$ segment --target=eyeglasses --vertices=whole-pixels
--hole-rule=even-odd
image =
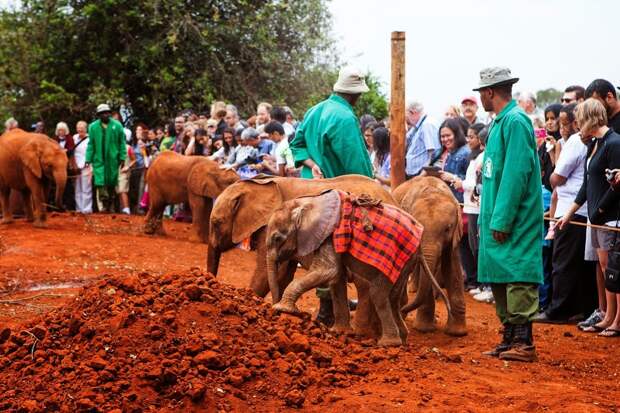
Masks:
[[[563,103],[571,103],[576,100],[569,98],[562,98],[561,101]]]

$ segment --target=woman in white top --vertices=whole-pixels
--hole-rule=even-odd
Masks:
[[[92,172],[89,166],[85,166],[86,150],[88,146],[89,140],[87,133],[87,123],[84,121],[79,121],[76,126],[76,133],[73,138],[75,144],[74,151],[75,160],[77,167],[80,171],[80,175],[75,179],[75,195],[76,211],[83,214],[88,214],[92,213]]]

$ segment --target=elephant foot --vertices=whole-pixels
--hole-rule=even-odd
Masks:
[[[47,225],[45,221],[34,221],[33,226],[37,228],[47,228]]]
[[[378,345],[383,347],[400,346],[403,344],[402,339],[398,336],[390,337],[392,336],[382,336],[378,341]]]
[[[372,338],[378,338],[380,335],[380,329],[378,330],[368,325],[362,325],[354,321],[353,324],[353,332],[356,336]]]
[[[334,325],[328,330],[330,331],[337,334],[353,334],[354,331],[350,325],[341,325],[343,326]]]
[[[272,309],[277,312],[281,312],[290,314],[295,315],[303,315],[302,311],[298,309],[296,305],[293,303],[287,304],[289,303],[284,303],[281,301],[277,303],[272,305]]]
[[[6,225],[11,224],[15,221],[11,218],[5,218],[0,221],[0,224]]]
[[[445,334],[452,336],[460,337],[465,336],[468,334],[466,327],[464,323],[459,324],[453,323],[448,323],[444,331]]]
[[[435,322],[429,322],[416,320],[414,323],[413,328],[418,331],[424,333],[426,333],[436,331],[437,327]]]

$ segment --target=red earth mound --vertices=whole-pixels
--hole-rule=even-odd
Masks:
[[[119,411],[262,411],[316,404],[329,399],[330,388],[351,386],[368,373],[368,365],[399,356],[400,349],[379,349],[343,336],[334,336],[310,319],[274,314],[268,304],[248,290],[235,288],[218,282],[210,275],[196,269],[183,273],[171,273],[158,277],[147,274],[114,277],[85,288],[73,301],[14,331],[7,328],[0,331],[0,368],[3,372],[0,387],[0,411],[14,411]]]

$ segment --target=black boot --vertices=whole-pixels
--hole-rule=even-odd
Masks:
[[[319,311],[315,320],[329,327],[333,326],[335,321],[333,308],[333,304],[331,298],[320,297],[320,306]]]
[[[508,323],[503,324],[502,339],[501,343],[497,345],[494,349],[482,353],[484,355],[495,357],[499,357],[500,354],[510,349],[512,345],[514,334],[514,329],[515,325]]]
[[[508,360],[528,362],[532,362],[537,360],[536,350],[533,344],[532,322],[527,322],[529,323],[516,325],[515,324],[513,344],[510,349],[501,353],[499,358],[503,360]]]

